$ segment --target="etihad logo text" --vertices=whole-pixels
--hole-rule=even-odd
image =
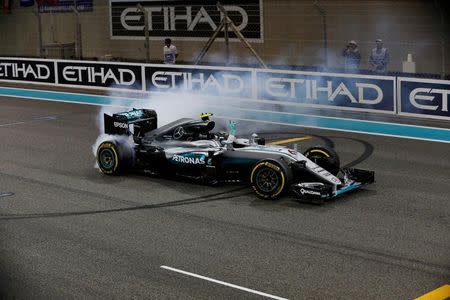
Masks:
[[[0,63],[0,77],[9,78],[16,78],[29,79],[29,76],[36,80],[48,80],[51,74],[50,68],[46,65],[42,64],[18,63]]]
[[[162,71],[157,71],[151,75],[151,82],[154,87],[167,90],[176,88],[191,91],[198,91],[211,90],[220,94],[238,94],[243,92],[245,87],[244,83],[244,79],[237,75],[223,72],[212,74],[206,74],[201,72],[194,74],[190,72]]]
[[[106,84],[107,81],[111,81],[118,85],[122,85],[129,86],[133,85],[136,81],[136,75],[132,70],[124,68],[118,68],[115,70],[111,68],[103,67],[75,66],[67,66],[63,68],[62,73],[63,79],[69,82],[80,83],[97,83]]]
[[[409,96],[409,100],[411,104],[415,107],[419,109],[424,110],[436,111],[441,107],[441,111],[448,112],[448,106],[450,90],[440,89],[418,88],[412,90]],[[430,95],[431,94],[436,94],[441,95],[441,99],[442,105],[437,105],[435,100],[436,96]]]
[[[337,84],[330,80],[326,81],[326,85],[319,86],[319,80],[292,78],[285,78],[274,77],[267,79],[264,83],[264,88],[266,93],[273,97],[285,99],[303,99],[306,101],[317,100],[324,95],[326,95],[328,101],[332,102],[339,96],[344,96],[348,98],[351,103],[357,103],[369,105],[375,105],[380,103],[383,99],[383,91],[377,84],[357,82],[354,84],[357,90],[352,93],[348,86],[343,82]],[[370,98],[366,97],[366,95],[371,94]]]
[[[148,23],[149,31],[154,30],[154,25],[162,22],[164,31],[175,31],[180,30],[195,31],[199,25],[205,24],[210,27],[211,30],[216,30],[224,16],[220,12],[220,20],[216,23],[211,16],[211,14],[217,14],[218,9],[213,6],[215,11],[211,11],[211,7],[205,6],[187,6],[183,7],[167,6],[152,6],[143,8],[148,12]],[[137,7],[128,7],[121,12],[120,19],[121,25],[126,29],[130,31],[144,31],[144,17]],[[232,5],[224,6],[226,12],[239,13],[241,22],[237,26],[240,31],[247,27],[248,23],[248,15],[243,7]]]

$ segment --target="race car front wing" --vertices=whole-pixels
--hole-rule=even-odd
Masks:
[[[324,201],[341,196],[341,195],[360,188],[364,186],[375,182],[375,176],[373,171],[351,168],[344,168],[340,170],[342,175],[341,180],[343,184],[335,186],[329,184],[325,184],[321,182],[302,182],[291,185],[291,190],[297,198],[319,201]]]

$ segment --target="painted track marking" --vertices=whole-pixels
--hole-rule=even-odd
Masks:
[[[450,285],[444,285],[440,287],[415,299],[416,300],[443,300],[450,299]]]
[[[311,136],[303,136],[305,137],[300,137],[287,139],[270,142],[270,144],[275,145],[281,145],[295,142],[300,141],[308,140],[312,138]]]
[[[247,288],[233,284],[218,280],[208,277],[189,272],[163,265],[161,268],[167,270],[183,274],[189,276],[201,279],[218,284],[237,289],[251,293],[270,298],[280,300],[287,300],[287,298],[285,298],[266,293]]]
[[[3,197],[13,196],[14,194],[15,193],[7,192],[0,192],[0,198]]]
[[[46,116],[42,117],[37,117],[27,121],[20,121],[8,123],[0,124],[0,127],[4,127],[9,126],[18,125],[30,123],[42,121],[51,120],[55,120],[58,118],[55,116]]]

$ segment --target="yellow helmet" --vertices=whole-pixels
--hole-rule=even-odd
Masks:
[[[210,121],[210,117],[214,115],[211,113],[203,113],[199,115],[200,119],[205,122],[209,122]]]

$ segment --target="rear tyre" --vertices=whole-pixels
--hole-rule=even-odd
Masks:
[[[304,156],[305,156],[312,161],[332,174],[337,175],[340,169],[340,160],[338,155],[332,148],[325,146],[315,146],[310,148],[309,148],[304,152]]]
[[[251,185],[254,191],[260,198],[265,199],[275,199],[281,196],[284,191],[287,184],[288,179],[288,175],[281,166],[277,163],[273,161],[269,161],[265,160],[257,163],[253,168],[251,172],[250,179]]]
[[[128,142],[110,141],[105,141],[100,144],[97,150],[97,163],[100,169],[104,174],[109,175],[118,175],[134,166],[134,152],[131,146]]]

